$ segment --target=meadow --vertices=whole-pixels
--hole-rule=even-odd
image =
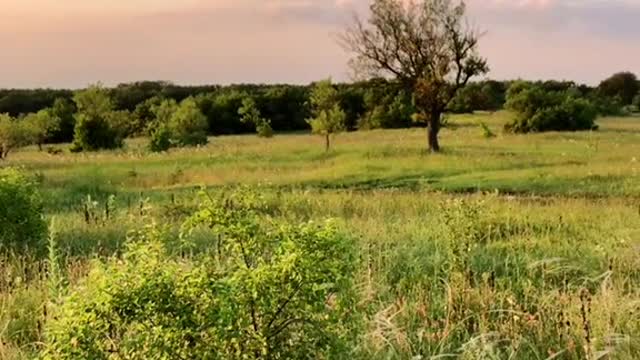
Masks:
[[[598,131],[517,135],[502,134],[501,128],[511,115],[503,112],[451,116],[441,136],[443,153],[427,154],[425,129],[377,130],[341,134],[334,139],[332,151],[325,153],[322,138],[303,133],[279,134],[269,140],[250,135],[213,137],[208,145],[194,149],[177,149],[155,155],[146,151],[146,139],[131,139],[122,150],[52,155],[29,147],[13,153],[1,166],[18,166],[36,177],[45,201],[46,216],[52,222],[65,281],[70,287],[85,276],[91,259],[119,256],[129,232],[152,218],[177,232],[185,218],[197,208],[197,191],[221,192],[235,185],[249,185],[264,196],[274,217],[297,221],[335,219],[357,246],[359,258],[356,280],[362,324],[351,357],[366,359],[416,359],[439,358],[494,359],[640,359],[640,117],[600,118]],[[7,254],[0,264],[0,359],[37,358],[44,336],[49,289],[45,271],[47,260],[36,255]],[[205,236],[195,237],[196,247],[204,250],[211,244]],[[481,128],[486,123],[493,136]]]

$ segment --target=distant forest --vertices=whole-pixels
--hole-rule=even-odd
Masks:
[[[178,102],[191,97],[195,100],[201,112],[207,117],[209,135],[239,134],[254,132],[254,126],[241,121],[238,110],[246,98],[254,100],[262,116],[270,120],[274,131],[296,131],[309,129],[308,119],[310,115],[309,95],[314,84],[304,85],[259,85],[247,84],[231,85],[181,86],[162,81],[144,81],[123,84],[107,89],[117,111],[127,112],[130,124],[130,136],[144,135],[149,124],[154,118],[152,107],[165,99],[172,99]],[[421,125],[411,120],[414,111],[412,95],[406,93],[398,83],[383,78],[360,82],[336,84],[340,104],[346,115],[345,127],[349,130],[384,128],[401,128]],[[531,83],[549,92],[572,91],[596,104],[601,115],[620,115],[632,108],[638,100],[640,83],[632,73],[618,73],[603,81],[599,86],[593,87],[568,81],[540,81]],[[63,103],[70,113],[75,112],[73,98],[75,91],[64,89],[0,89],[0,114],[4,113],[16,118],[52,107],[56,102]],[[513,81],[484,80],[471,83],[461,90],[448,107],[448,111],[454,113],[468,113],[476,111],[495,111],[503,108],[508,90]],[[73,138],[73,125],[63,126],[51,142],[70,142]]]

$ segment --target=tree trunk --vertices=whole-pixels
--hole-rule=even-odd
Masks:
[[[436,153],[440,151],[440,148],[438,139],[438,135],[441,125],[440,121],[441,117],[441,112],[437,111],[432,111],[429,118],[428,123],[428,148],[430,152]]]
[[[38,142],[37,144],[38,146],[38,150],[41,152],[43,150],[42,146],[42,142]]]
[[[331,135],[327,134],[325,136],[325,150],[327,153],[330,149],[330,136]]]

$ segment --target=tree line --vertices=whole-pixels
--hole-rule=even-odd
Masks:
[[[172,146],[205,144],[207,136],[257,132],[261,136],[270,137],[275,132],[301,131],[311,129],[329,139],[329,133],[380,128],[402,128],[425,125],[419,119],[415,97],[398,82],[381,77],[366,81],[336,84],[324,81],[303,86],[295,85],[180,86],[165,82],[138,82],[107,88],[97,85],[79,91],[47,89],[21,90],[0,90],[0,158],[5,158],[10,150],[23,145],[72,142],[76,151],[119,147],[125,137],[150,136],[152,150],[165,150]],[[563,102],[561,98],[581,99],[578,106],[587,106],[593,115],[621,115],[640,110],[640,83],[633,73],[615,73],[595,87],[567,81],[503,81],[487,80],[471,82],[459,90],[444,110],[453,113],[471,113],[475,111],[496,111],[506,107],[516,112],[526,106],[522,101],[529,101],[532,108],[543,109],[546,103],[556,107]],[[535,115],[531,110],[521,110],[524,117],[507,129],[518,132],[553,130],[576,130],[593,127],[592,121],[577,127],[561,122],[571,116],[561,112],[555,114],[556,119],[546,120],[547,125],[522,126]],[[527,98],[514,102],[515,95]],[[171,118],[181,108],[181,115]],[[522,93],[524,87],[531,91]],[[322,121],[309,121],[318,118]]]

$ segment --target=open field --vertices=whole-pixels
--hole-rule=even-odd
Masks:
[[[268,140],[250,136],[215,137],[203,148],[174,150],[164,154],[148,154],[145,139],[132,139],[122,151],[51,155],[28,148],[12,154],[3,165],[21,166],[38,178],[49,219],[53,218],[66,280],[73,285],[86,273],[89,259],[110,257],[121,251],[128,232],[153,217],[176,232],[185,217],[196,208],[196,191],[204,185],[212,194],[235,184],[252,185],[263,194],[274,217],[299,221],[335,218],[355,242],[359,256],[356,282],[363,327],[350,357],[366,359],[419,359],[457,357],[468,359],[640,359],[640,117],[601,118],[599,132],[504,135],[500,132],[508,113],[452,116],[452,127],[442,131],[443,153],[435,155],[425,153],[425,129],[383,130],[349,133],[336,137],[334,149],[325,155],[321,138],[305,134],[284,134]],[[0,358],[30,358],[39,351],[46,316],[43,312],[49,291],[43,273],[45,259],[15,254],[0,261]],[[86,222],[87,196],[98,202],[89,209],[99,215],[111,194],[116,197],[110,218]],[[498,136],[485,139],[478,122],[485,122]],[[207,236],[195,237],[198,250],[211,245]]]
[[[442,130],[442,141],[445,146],[443,154],[432,155],[425,152],[426,135],[423,129],[397,130],[383,130],[349,133],[336,137],[334,150],[327,154],[322,151],[322,138],[303,134],[280,135],[273,139],[262,139],[247,135],[212,138],[210,144],[204,148],[175,150],[167,154],[149,154],[144,150],[145,140],[131,140],[125,150],[90,154],[51,156],[33,151],[24,151],[13,154],[8,163],[22,165],[40,174],[52,208],[59,209],[75,205],[86,195],[104,196],[109,194],[168,193],[201,186],[217,186],[229,184],[269,184],[277,188],[370,190],[383,189],[420,190],[454,192],[498,191],[502,193],[546,195],[601,197],[613,196],[637,197],[640,193],[640,118],[601,118],[598,132],[550,133],[531,135],[501,135],[485,140],[477,123],[484,120],[498,135],[508,114],[498,113],[493,115],[453,116],[453,129]]]

